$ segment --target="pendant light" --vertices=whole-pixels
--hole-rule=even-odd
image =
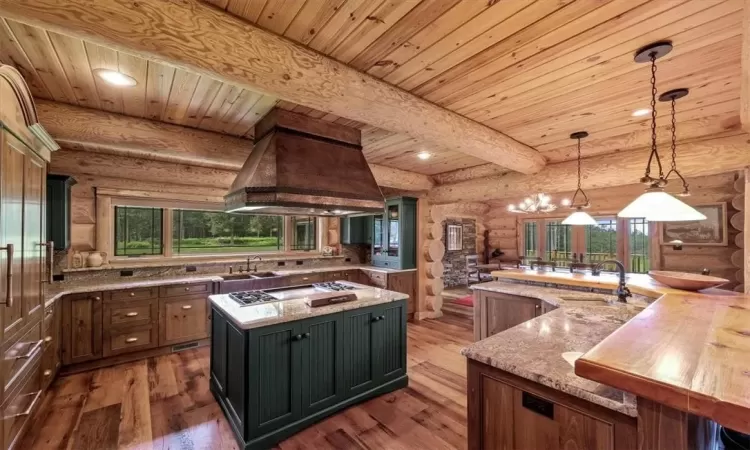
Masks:
[[[648,221],[655,221],[672,222],[705,220],[707,217],[690,206],[669,194],[664,189],[667,183],[657,146],[656,123],[656,70],[656,60],[672,51],[672,42],[663,41],[652,44],[641,49],[635,54],[635,61],[639,63],[651,62],[651,120],[651,149],[644,175],[640,181],[648,187],[645,192],[618,213],[618,217],[631,218],[644,218]],[[651,177],[651,165],[655,161],[659,171],[658,178]]]
[[[572,214],[562,221],[562,224],[567,225],[596,225],[597,222],[590,215],[583,211],[583,209],[590,207],[590,202],[587,196],[581,187],[581,139],[587,137],[588,133],[585,131],[580,131],[571,134],[569,138],[577,140],[577,161],[578,165],[577,176],[578,181],[577,188],[570,202],[569,207],[576,210]],[[581,203],[577,203],[577,197],[580,192],[583,202]]]
[[[684,88],[667,91],[658,98],[662,102],[671,102],[671,169],[666,176],[667,181],[672,174],[676,175],[681,181],[683,185],[683,191],[677,195],[681,197],[685,197],[690,196],[689,186],[686,180],[677,169],[676,156],[676,109],[675,105],[677,100],[688,95],[689,90]]]

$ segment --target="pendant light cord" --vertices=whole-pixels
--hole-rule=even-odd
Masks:
[[[577,140],[577,175],[578,179],[577,188],[579,190],[581,190],[581,140],[580,136]]]
[[[656,64],[656,59],[657,55],[655,52],[650,54],[651,64],[651,81],[652,89],[651,110],[652,120],[651,129],[652,133],[651,140],[651,151],[645,173],[646,177],[649,178],[651,169],[652,160],[655,159],[659,170],[659,179],[654,181],[664,180],[664,176],[663,169],[658,152],[657,147],[656,118],[657,118],[656,103],[657,92],[656,83],[656,73],[657,69]]]
[[[687,181],[680,173],[677,168],[676,157],[676,145],[677,140],[676,133],[676,98],[672,95],[671,102],[671,170],[667,175],[667,179],[672,172],[673,172],[679,177],[683,185],[683,190],[682,195],[689,195],[689,185]]]

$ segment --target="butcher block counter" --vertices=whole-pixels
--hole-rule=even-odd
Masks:
[[[639,421],[668,407],[685,413],[685,422],[690,414],[706,418],[741,432],[750,433],[750,296],[717,289],[712,289],[694,293],[669,288],[642,274],[628,274],[627,285],[635,293],[654,298],[652,303],[575,361],[575,373],[579,376],[634,394],[638,397]],[[617,285],[617,276],[510,270],[492,272],[495,279],[549,283],[572,286],[581,289],[614,289]],[[667,439],[663,436],[650,436],[654,439]]]

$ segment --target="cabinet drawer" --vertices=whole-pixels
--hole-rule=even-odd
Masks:
[[[44,350],[41,361],[41,373],[42,379],[41,381],[43,390],[46,390],[54,379],[57,372],[60,366],[59,349],[59,345],[53,345]]]
[[[162,286],[159,289],[159,297],[172,297],[188,295],[201,294],[210,295],[212,292],[212,282],[208,282]]]
[[[367,276],[371,284],[377,287],[386,288],[387,282],[387,276],[385,273],[372,271],[367,271]]]
[[[156,298],[158,295],[158,287],[151,287],[147,288],[140,288],[125,290],[119,290],[105,293],[105,300],[106,302],[130,300],[136,300]]]
[[[158,299],[148,299],[144,300],[134,300],[125,302],[109,303],[104,306],[104,323],[105,329],[112,327],[129,327],[139,325],[147,325],[156,322],[158,305]]]
[[[209,322],[208,301],[206,297],[177,297],[159,300],[159,345],[164,346],[208,337]]]
[[[109,330],[105,333],[103,351],[104,358],[105,357],[153,348],[157,346],[157,328],[155,324],[141,326],[125,329],[117,329]]]
[[[37,353],[35,357],[30,360],[29,366],[22,374],[23,381],[16,390],[9,395],[4,405],[2,413],[3,430],[5,449],[18,448],[18,444],[17,439],[22,436],[22,432],[28,423],[29,419],[41,405],[43,391],[39,374],[40,354]]]
[[[19,374],[26,370],[32,360],[36,359],[42,352],[43,341],[40,336],[41,327],[39,322],[29,329],[23,336],[4,350],[4,355],[2,363],[2,379],[5,383],[4,388],[4,392],[12,391],[20,380]]]
[[[304,274],[298,274],[290,275],[288,279],[290,285],[304,285],[314,283],[321,282],[325,280],[325,273],[306,273]]]

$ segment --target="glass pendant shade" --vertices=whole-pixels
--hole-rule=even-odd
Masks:
[[[580,208],[562,221],[562,224],[567,225],[595,225],[597,224],[596,220],[587,213],[583,211]]]
[[[705,220],[707,217],[692,207],[660,189],[649,189],[618,213],[618,217],[629,218],[644,218],[650,222],[665,222],[696,221]]]

